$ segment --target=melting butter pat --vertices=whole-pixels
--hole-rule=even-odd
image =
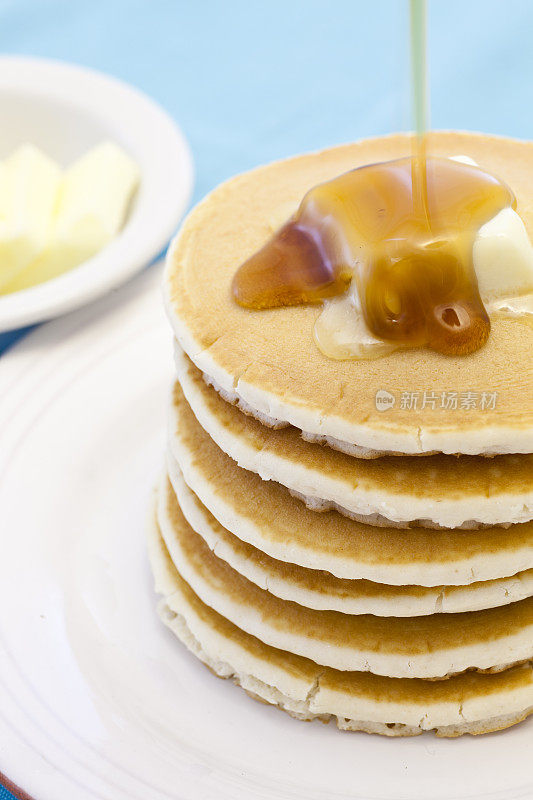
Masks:
[[[53,196],[53,212],[47,217],[45,235],[40,235],[39,246],[35,248],[29,259],[25,257],[17,269],[12,269],[13,261],[5,260],[0,256],[0,275],[8,275],[7,279],[0,283],[0,291],[9,292],[18,291],[50,279],[76,266],[90,258],[106,246],[119,231],[124,223],[128,208],[139,181],[139,170],[134,161],[118,146],[110,142],[97,146],[73,164],[60,179],[57,166],[58,179]],[[27,227],[35,230],[36,226],[29,203],[21,204],[20,215],[26,218]],[[6,183],[5,204],[8,208],[13,198]],[[44,190],[44,182],[36,182],[37,195]]]
[[[314,328],[314,341],[324,355],[338,360],[353,359],[371,359],[383,356],[397,349],[396,345],[374,337],[365,322],[355,282],[353,280],[350,289],[344,294],[324,302],[322,311],[316,321]]]
[[[512,208],[506,208],[501,211],[491,220],[480,228],[475,240],[473,250],[473,260],[481,297],[486,305],[505,297],[519,296],[533,291],[533,248],[522,220]]]
[[[0,292],[18,277],[45,247],[52,223],[60,182],[60,169],[53,161],[32,145],[26,144],[16,149],[6,161],[0,164]]]
[[[497,310],[514,315],[533,312],[533,307],[530,296],[533,291],[533,247],[522,220],[516,211],[509,207],[504,209],[480,228],[475,239],[473,249],[473,263],[482,300],[489,311]],[[479,166],[473,159],[464,155],[450,157],[454,160],[475,166]]]

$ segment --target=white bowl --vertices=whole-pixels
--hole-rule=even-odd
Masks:
[[[192,158],[186,140],[178,127],[160,106],[139,91],[116,79],[88,69],[51,60],[20,57],[1,57],[0,62],[0,106],[2,110],[2,124],[0,128],[0,160],[24,142],[31,142],[65,166],[102,140],[113,140],[124,148],[138,164],[141,172],[141,182],[125,226],[118,236],[98,254],[77,267],[49,281],[28,289],[0,297],[0,332],[42,321],[79,307],[122,283],[153,260],[166,245],[174,232],[189,202],[193,181]]]

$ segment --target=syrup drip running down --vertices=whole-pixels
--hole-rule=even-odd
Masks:
[[[320,302],[347,292],[353,280],[366,326],[374,337],[399,346],[426,346],[449,355],[465,355],[482,347],[490,333],[490,319],[482,302],[473,265],[473,244],[479,229],[505,207],[516,205],[511,189],[481,169],[449,159],[426,157],[426,134],[428,110],[426,55],[426,0],[410,0],[412,85],[415,133],[412,157],[358,168],[309,190],[296,213],[265,246],[243,264],[234,277],[232,289],[235,302],[251,310]]]
[[[425,345],[442,353],[458,355],[474,352],[484,344],[490,332],[489,318],[480,297],[472,261],[473,241],[479,228],[505,207],[516,205],[513,194],[505,184],[477,167],[442,158],[425,158],[424,203],[417,201],[415,157],[360,167],[308,191],[294,217],[285,224],[266,245],[241,266],[233,280],[233,296],[245,308],[260,309],[319,302],[344,292],[354,278],[366,324],[375,337],[405,345]]]

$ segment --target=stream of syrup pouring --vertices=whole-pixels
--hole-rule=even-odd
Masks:
[[[472,259],[474,239],[479,228],[505,207],[515,206],[514,195],[506,185],[482,169],[445,158],[426,156],[427,99],[425,45],[426,14],[425,0],[411,0],[411,27],[412,79],[416,136],[412,156],[357,168],[308,191],[295,215],[257,252],[242,265],[233,278],[232,291],[236,303],[252,310],[320,302],[343,293],[354,279],[366,325],[375,337],[406,346],[426,346],[447,355],[465,355],[481,348],[490,334],[490,320],[480,296]]]

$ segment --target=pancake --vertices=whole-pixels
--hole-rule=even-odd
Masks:
[[[176,359],[180,387],[176,385],[170,413],[170,439],[172,448],[178,435],[177,415],[184,415],[182,393],[202,426],[218,446],[246,470],[256,472],[265,480],[273,480],[283,484],[315,510],[336,508],[345,514],[373,525],[416,525],[466,528],[524,522],[533,519],[533,455],[506,455],[490,459],[473,456],[454,457],[441,454],[422,458],[389,456],[374,460],[361,460],[322,446],[304,441],[294,427],[272,430],[225,401],[203,379],[201,374],[186,356],[179,353]]]
[[[167,527],[160,530],[177,570],[201,600],[240,628],[271,646],[289,651],[342,671],[366,671],[391,677],[439,678],[473,668],[481,670],[501,669],[508,665],[533,658],[533,597],[507,606],[481,611],[458,614],[435,614],[423,617],[403,618],[345,614],[334,611],[319,611],[306,608],[294,602],[281,600],[251,582],[214,554],[206,543],[190,526],[176,504],[171,536]],[[172,599],[168,603],[172,610]]]
[[[479,734],[502,729],[521,721],[533,711],[533,669],[529,663],[496,674],[466,673],[441,681],[388,678],[360,672],[340,672],[320,666],[309,660],[269,646],[246,633],[202,603],[177,572],[165,547],[156,524],[150,524],[149,552],[157,590],[163,597],[158,608],[163,621],[191,652],[220,677],[232,679],[254,697],[279,707],[298,719],[328,721],[332,719],[341,730],[363,731],[391,736],[417,735],[426,730],[434,730],[438,736],[458,736],[466,733]],[[167,603],[172,599],[172,611]]]
[[[170,465],[173,472],[173,486],[165,476],[159,491],[158,522],[167,542],[175,541],[178,535],[175,529],[179,527],[180,509],[189,524],[203,539],[212,552],[253,583],[284,600],[291,600],[309,608],[320,610],[333,610],[349,614],[373,614],[379,616],[411,617],[440,613],[454,613],[478,610],[509,604],[533,595],[533,569],[508,578],[453,587],[392,586],[365,580],[352,581],[338,578],[325,571],[315,571],[272,558],[234,536],[217,521],[187,486],[176,465]]]
[[[400,134],[363,141],[270,164],[234,178],[217,188],[191,212],[169,251],[165,281],[165,306],[176,337],[193,362],[226,394],[265,418],[287,422],[311,436],[345,448],[355,445],[368,451],[410,454],[433,452],[478,454],[533,453],[533,326],[508,318],[494,318],[488,344],[468,357],[452,358],[427,349],[404,349],[374,360],[337,361],[324,356],[313,342],[313,328],[321,307],[301,306],[255,312],[239,307],[231,298],[230,285],[237,268],[266,242],[288,207],[295,208],[309,188],[356,167],[411,154],[410,137]],[[510,185],[517,198],[517,210],[533,239],[533,143],[480,134],[437,132],[428,135],[428,151],[433,155],[466,155]],[[497,407],[489,412],[468,406],[449,409],[429,404],[414,411],[400,399],[430,389],[438,395],[454,390],[460,398],[470,393],[497,392]],[[384,413],[376,408],[376,393],[383,390],[395,396],[395,406]]]
[[[365,578],[376,582],[396,585],[413,584],[424,586],[459,585],[505,577],[533,568],[533,522],[506,528],[495,527],[476,530],[429,530],[417,527],[404,530],[372,526],[350,519],[336,511],[315,513],[276,482],[263,480],[255,473],[241,468],[217,446],[197,421],[178,386],[176,386],[170,424],[170,449],[188,485],[217,520],[234,535],[274,558],[314,569],[327,571],[340,578],[356,579]],[[228,407],[240,419],[240,413]],[[172,461],[169,474],[173,478]]]

